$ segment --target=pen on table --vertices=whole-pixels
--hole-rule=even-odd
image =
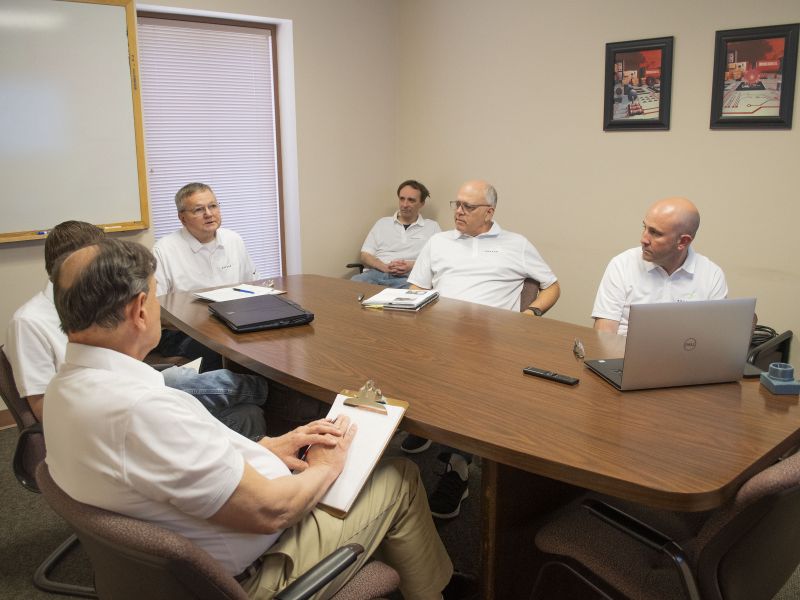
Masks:
[[[235,291],[249,294],[253,294],[256,293],[250,290],[249,290],[238,288],[232,288],[234,292]]]

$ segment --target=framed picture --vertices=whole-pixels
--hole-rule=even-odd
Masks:
[[[719,31],[716,35],[710,127],[714,129],[729,128],[768,128],[791,129],[797,57],[798,24]]]
[[[606,44],[605,71],[604,130],[669,130],[673,41],[673,36],[641,40]]]

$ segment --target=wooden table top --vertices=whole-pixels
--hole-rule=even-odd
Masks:
[[[661,508],[692,511],[713,508],[731,496],[743,481],[800,442],[800,409],[797,396],[773,396],[755,381],[619,393],[572,356],[574,338],[583,341],[588,359],[623,356],[624,337],[595,332],[590,328],[444,298],[416,313],[362,309],[356,297],[377,293],[379,286],[314,275],[298,275],[275,279],[275,286],[288,291],[287,297],[315,314],[315,321],[305,326],[237,335],[209,314],[205,303],[184,292],[162,297],[163,317],[196,339],[249,369],[328,403],[340,389],[358,387],[373,378],[386,394],[411,403],[401,428],[510,466],[600,492]],[[580,383],[572,387],[524,375],[521,368],[530,365],[580,377]]]

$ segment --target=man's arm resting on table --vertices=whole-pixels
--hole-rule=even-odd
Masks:
[[[368,267],[385,273],[389,271],[389,266],[385,263],[373,255],[367,252],[362,251],[360,254],[360,259],[361,263]]]
[[[207,520],[238,531],[270,534],[294,525],[317,504],[341,472],[356,429],[347,420],[343,424],[345,430],[334,446],[313,445],[308,451],[307,460],[309,466],[301,473],[270,480],[260,474],[249,464],[245,463],[243,476],[234,492],[221,508]]]
[[[620,321],[608,319],[600,318],[595,318],[593,327],[597,331],[601,331],[608,332],[616,334],[618,332]]]
[[[533,315],[532,311],[526,310],[529,308],[539,308],[545,314],[557,301],[560,296],[560,286],[558,282],[555,282],[548,287],[540,291],[536,298],[524,312],[529,315]]]

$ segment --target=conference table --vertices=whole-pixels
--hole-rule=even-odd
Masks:
[[[162,296],[162,318],[237,364],[318,400],[331,403],[339,390],[358,388],[370,378],[389,396],[410,402],[401,429],[482,457],[482,584],[485,598],[511,598],[510,582],[524,562],[524,543],[533,548],[527,526],[542,514],[573,498],[577,490],[591,490],[656,508],[697,512],[722,505],[748,478],[800,443],[800,409],[797,396],[774,396],[754,380],[712,385],[620,392],[587,369],[573,354],[574,339],[582,340],[587,358],[621,357],[624,352],[624,338],[582,326],[442,297],[419,312],[364,309],[357,298],[379,292],[379,286],[316,275],[294,275],[274,279],[275,288],[287,291],[286,297],[316,315],[310,325],[242,334],[235,333],[209,314],[206,303],[186,292]],[[580,378],[578,385],[570,386],[522,374],[522,368],[531,365]]]

